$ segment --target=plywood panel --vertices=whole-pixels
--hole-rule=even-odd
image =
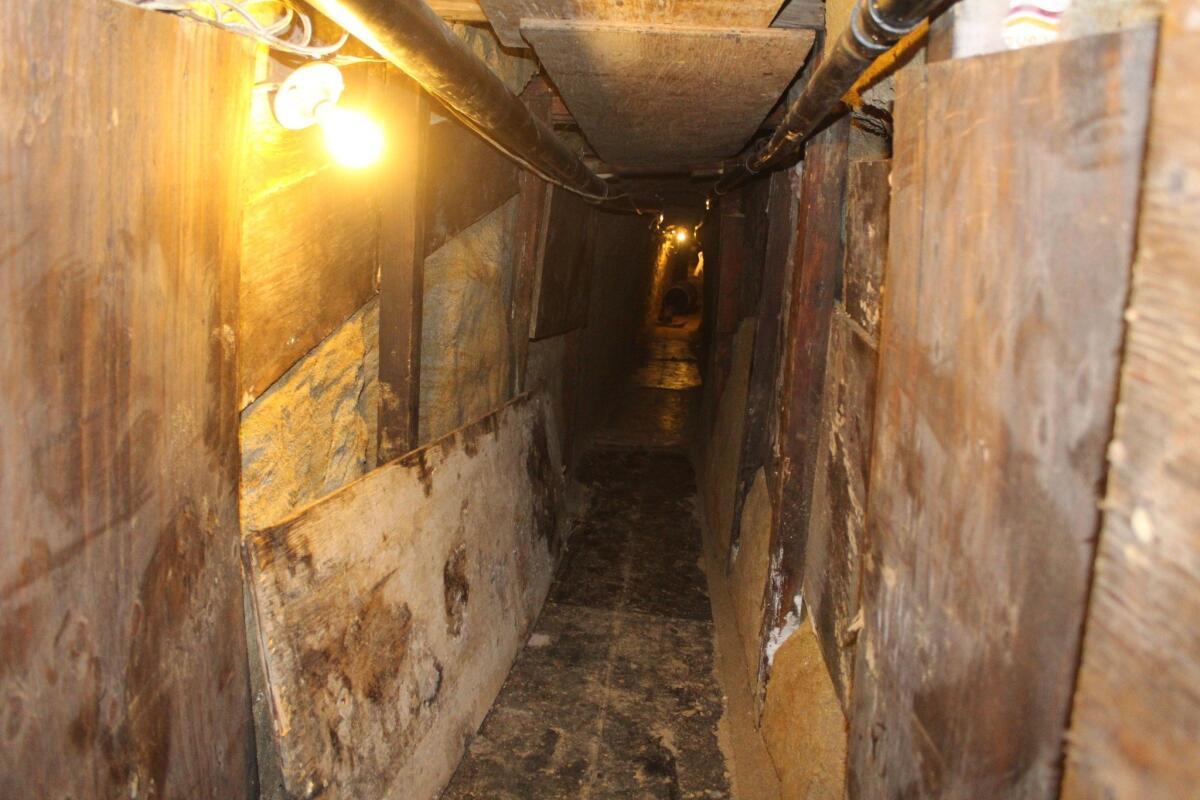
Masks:
[[[0,165],[0,509],[0,711],[4,741],[0,749],[0,798],[252,797],[254,761],[237,545],[237,426],[234,361],[243,152],[255,66],[251,42],[189,21],[114,4],[31,1],[0,4]]]
[[[744,0],[740,2],[728,2],[724,0],[478,0],[501,41],[508,47],[527,47],[519,29],[524,19],[602,21],[622,23],[661,24],[723,28],[766,28],[779,10],[782,0]]]
[[[1194,133],[1200,122],[1200,31],[1193,22],[1200,9],[1196,0],[1175,0],[1166,10],[1158,63],[1129,320],[1114,440],[1109,449],[1110,471],[1078,687],[1073,713],[1064,796],[1071,798],[1189,797],[1200,784],[1200,761],[1194,755],[1200,735],[1200,478],[1200,236],[1200,142]]]
[[[583,325],[587,318],[588,291],[593,263],[595,231],[595,211],[581,196],[557,187],[551,187],[546,195],[544,221],[542,227],[533,300],[533,316],[529,338],[539,339],[567,332]]]
[[[803,589],[822,653],[842,708],[847,707],[854,663],[854,646],[858,624],[861,554],[863,549],[878,351],[877,337],[878,301],[886,258],[890,163],[885,160],[851,162],[848,172],[844,236],[846,241],[843,270],[845,289],[841,301],[836,305],[831,325],[813,493],[812,516],[807,537]]]
[[[1154,32],[1144,30],[938,64],[902,72],[898,81],[891,228],[868,509],[868,549],[864,574],[865,629],[858,645],[851,733],[850,794],[856,796],[1055,798],[1090,573],[1117,375],[1154,45]]]
[[[850,119],[845,116],[812,139],[806,147],[797,236],[797,259],[791,279],[781,358],[782,381],[777,448],[779,456],[777,523],[772,535],[769,589],[764,605],[762,642],[780,641],[800,621],[803,603],[802,586],[821,430],[821,419],[830,326],[843,268],[842,226],[844,211]],[[764,678],[769,670],[769,653],[765,653],[761,667]]]
[[[560,463],[544,398],[524,396],[486,417],[377,470],[274,527],[255,534],[246,550],[283,774],[289,791],[298,796],[432,800],[450,778],[467,741],[484,717],[545,597],[559,544]]]
[[[612,166],[670,171],[710,163],[735,155],[745,145],[801,67],[812,45],[812,31],[694,28],[677,26],[526,20],[521,27],[587,139],[601,158]]]

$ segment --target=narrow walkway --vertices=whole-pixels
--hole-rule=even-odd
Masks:
[[[581,466],[578,477],[592,492],[588,513],[571,539],[570,548],[536,628],[444,797],[448,800],[518,800],[650,798],[669,800],[730,798],[724,759],[717,741],[717,725],[722,713],[722,695],[713,671],[713,628],[704,575],[699,566],[702,539],[693,515],[694,477],[682,445],[686,442],[698,379],[686,340],[676,344],[659,341],[651,347],[646,365],[638,372],[609,429]]]

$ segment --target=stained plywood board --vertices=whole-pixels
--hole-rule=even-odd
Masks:
[[[663,24],[720,28],[766,28],[780,9],[782,0],[745,0],[741,2],[728,2],[724,0],[478,0],[501,41],[508,47],[527,47],[520,28],[524,20],[536,19],[559,20],[602,21],[625,24]]]
[[[781,356],[782,384],[778,438],[778,513],[771,544],[771,572],[763,622],[762,642],[778,641],[801,615],[803,606],[802,588],[821,431],[821,421],[830,328],[843,269],[843,244],[841,232],[844,214],[850,119],[843,117],[812,139],[806,147],[797,233],[798,251],[792,272]],[[770,672],[769,653],[764,652],[761,667],[763,678]]]
[[[1200,123],[1200,31],[1192,22],[1200,12],[1196,0],[1175,0],[1166,8],[1157,70],[1128,329],[1105,504],[1081,667],[1070,732],[1064,798],[1189,797],[1200,784],[1200,761],[1194,755],[1200,732],[1200,518],[1200,286],[1200,143],[1194,132]]]
[[[283,775],[288,790],[297,796],[356,797],[432,800],[450,778],[468,739],[486,714],[548,590],[553,563],[559,551],[560,463],[545,397],[523,396],[492,414],[380,468],[276,526],[254,534],[245,551]]]
[[[0,750],[0,798],[255,796],[253,741],[236,545],[238,452],[234,360],[243,157],[255,71],[251,41],[171,16],[118,5],[30,0],[0,5],[0,165],[0,508],[0,704],[4,742]]]
[[[803,590],[823,657],[843,708],[847,707],[852,682],[860,588],[861,555],[864,548],[869,466],[875,402],[875,380],[878,363],[877,339],[878,305],[886,258],[890,163],[885,160],[851,162],[848,173],[844,234],[845,240],[843,274],[845,289],[831,323],[811,517],[806,544]]]
[[[748,141],[800,69],[813,43],[812,31],[772,29],[757,30],[541,20],[525,20],[521,28],[598,156],[614,167],[668,171],[709,164],[736,154]]]
[[[593,263],[595,231],[595,211],[584,199],[574,193],[552,186],[544,197],[545,209],[540,236],[533,301],[533,315],[529,339],[539,339],[567,332],[583,325],[587,318],[588,291]]]
[[[1150,87],[1154,33],[1142,30],[909,69],[899,73],[889,243],[863,577],[864,630],[858,643],[851,720],[850,785],[854,796],[1055,798],[1087,596],[1117,379]]]

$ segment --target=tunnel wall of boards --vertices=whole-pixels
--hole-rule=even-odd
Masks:
[[[1200,441],[1195,260],[1197,148],[1183,134],[1196,119],[1188,0],[1167,7],[1161,34],[1153,24],[974,58],[909,63],[896,73],[891,157],[863,156],[862,133],[844,119],[814,137],[796,169],[748,187],[720,207],[721,250],[717,317],[741,320],[715,331],[706,380],[709,437],[702,486],[712,556],[728,574],[740,642],[759,704],[760,728],[788,796],[1032,798],[1186,796],[1200,776],[1185,742],[1200,725],[1200,650],[1185,621],[1200,600],[1200,543],[1194,509]],[[837,769],[796,758],[797,747],[816,739],[841,742]],[[740,209],[767,196],[766,242],[746,232]]]

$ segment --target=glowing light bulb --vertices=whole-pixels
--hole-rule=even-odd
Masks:
[[[675,238],[678,243],[685,243],[688,239],[688,233],[686,229],[681,227],[676,229]]]
[[[326,146],[334,160],[342,166],[353,169],[362,169],[378,161],[384,151],[384,135],[380,125],[360,111],[343,108],[332,103],[324,103],[317,109],[316,116],[324,135]]]

